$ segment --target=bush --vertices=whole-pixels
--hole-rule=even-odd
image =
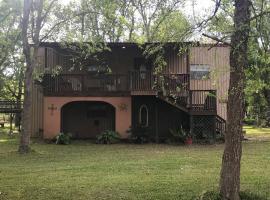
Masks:
[[[142,144],[150,142],[151,138],[151,129],[149,127],[135,126],[137,127],[132,127],[128,132],[130,133],[129,138],[129,140],[133,143],[138,144]]]
[[[188,131],[185,131],[181,125],[180,128],[171,129],[169,130],[170,134],[170,136],[169,141],[175,143],[186,143],[184,142],[188,139],[187,138],[191,137],[191,136]]]
[[[70,144],[72,135],[69,133],[59,133],[59,134],[56,138],[56,144],[61,144],[65,145]]]
[[[101,133],[101,134],[97,136],[97,138],[96,142],[99,144],[110,144],[118,142],[120,139],[118,132],[113,131],[109,130],[105,130],[105,131]]]
[[[256,125],[256,120],[251,118],[245,118],[243,121],[244,124],[247,125]]]

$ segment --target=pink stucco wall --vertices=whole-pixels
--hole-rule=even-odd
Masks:
[[[108,103],[115,107],[116,111],[115,122],[116,131],[118,131],[123,139],[127,137],[127,131],[131,125],[131,97],[44,97],[44,132],[43,136],[46,140],[54,137],[60,132],[61,120],[61,107],[70,102],[77,101],[99,101]],[[49,109],[53,104],[54,110]]]

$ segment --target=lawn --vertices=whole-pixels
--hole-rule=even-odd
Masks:
[[[78,141],[66,146],[45,143],[36,141],[32,145],[34,152],[28,155],[20,155],[16,152],[18,144],[16,136],[12,139],[0,132],[0,200],[23,199],[27,200],[60,199],[67,200],[72,199],[76,200],[95,199],[169,199],[192,200],[202,193],[207,190],[217,190],[219,178],[220,167],[223,145],[205,145],[179,146],[160,144],[134,145],[130,144],[98,145],[87,142]],[[243,143],[243,155],[241,181],[242,181],[241,190],[250,191],[270,199],[270,141],[248,141]]]
[[[253,126],[244,126],[244,131],[245,129],[247,138],[254,138],[258,140],[258,139],[261,140],[267,139],[270,140],[270,128],[260,128]]]

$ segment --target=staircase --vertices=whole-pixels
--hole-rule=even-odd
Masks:
[[[165,90],[168,94],[163,94],[160,91],[157,96],[158,98],[182,111],[189,113],[190,117],[190,124],[191,132],[195,135],[201,138],[208,137],[215,139],[218,137],[216,135],[223,136],[225,132],[226,121],[217,114],[217,107],[216,90],[189,90],[189,77],[186,79],[181,78],[179,82],[178,77],[174,78],[164,76],[163,83]]]
[[[23,105],[22,101],[17,102],[17,101],[4,100],[0,100],[0,113],[18,113],[22,112]]]

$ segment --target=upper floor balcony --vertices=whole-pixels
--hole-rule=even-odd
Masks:
[[[65,74],[54,75],[46,74],[43,78],[42,84],[43,88],[43,92],[45,96],[119,96],[142,95],[156,95],[162,97],[165,101],[164,97],[166,97],[166,101],[170,101],[178,104],[184,107],[194,114],[199,114],[203,111],[209,114],[215,114],[217,105],[216,100],[216,90],[190,90],[190,79],[189,74],[164,74],[156,76],[150,71],[131,71],[126,74]]]

